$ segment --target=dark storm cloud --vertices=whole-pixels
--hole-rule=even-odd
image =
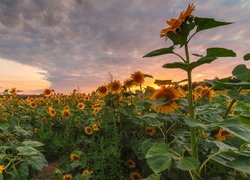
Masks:
[[[178,12],[186,7],[188,1],[165,0],[110,0],[108,1],[98,0],[7,0],[0,0],[0,57],[13,60],[25,64],[36,66],[48,72],[47,78],[52,84],[53,88],[63,88],[67,87],[70,89],[77,86],[94,88],[107,80],[109,72],[119,79],[124,79],[132,72],[138,69],[158,76],[166,71],[161,69],[161,65],[174,59],[163,57],[148,59],[140,58],[147,52],[166,45],[164,40],[159,40],[159,30],[166,26],[165,20],[169,18],[178,16]],[[246,39],[249,35],[248,27],[250,6],[247,0],[237,1],[216,0],[206,1],[198,0],[196,15],[218,18],[222,20],[233,21],[237,22],[229,28],[220,28],[206,32],[196,38],[192,50],[198,53],[203,53],[206,47],[212,45],[225,46],[229,48],[236,48],[235,43],[241,54],[245,53],[250,44]],[[204,37],[213,37],[205,41]]]

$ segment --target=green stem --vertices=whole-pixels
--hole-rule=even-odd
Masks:
[[[202,169],[203,169],[207,162],[217,155],[223,152],[221,151],[219,151],[215,153],[208,157],[203,163],[200,167],[198,171],[198,174],[201,174]]]
[[[188,94],[189,112],[189,119],[195,119],[194,106],[193,102],[192,87],[192,70],[188,69],[187,71],[188,81]],[[196,137],[196,128],[194,127],[190,127],[190,131],[191,145],[191,149],[192,157],[199,159],[198,158],[197,144]],[[188,47],[188,41],[185,45],[185,48],[186,62],[189,66],[190,62]],[[195,180],[199,178],[199,175],[196,170],[193,173],[193,177],[191,178]]]
[[[188,79],[188,97],[189,107],[189,111],[190,119],[194,119],[195,117],[193,101],[192,88],[192,71],[190,70],[187,71]],[[191,145],[192,157],[198,158],[198,154],[196,146],[196,129],[193,127],[191,127],[190,130],[191,141]],[[187,64],[190,64],[190,61],[188,49],[188,45],[186,42],[185,47],[186,60]]]
[[[232,99],[231,103],[230,103],[224,116],[222,117],[225,119],[226,119],[234,104],[237,100],[236,99]],[[242,90],[242,88],[239,88],[238,92],[240,93]]]

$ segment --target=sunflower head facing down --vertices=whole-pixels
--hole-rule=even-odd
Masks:
[[[109,87],[109,91],[113,94],[118,94],[122,92],[122,86],[120,82],[120,81],[115,80],[115,81],[110,82],[108,86]]]
[[[104,96],[108,93],[108,89],[107,86],[103,85],[101,86],[97,89],[97,90],[99,94],[99,95]]]
[[[181,91],[175,87],[166,87],[162,86],[160,89],[156,90],[152,96],[151,97],[152,100],[163,100],[164,103],[167,103],[165,104],[157,104],[153,105],[153,109],[158,112],[167,113],[173,112],[180,107],[178,105],[176,102],[173,101],[180,99],[181,95]]]
[[[131,80],[132,80],[134,85],[139,85],[143,83],[144,81],[144,74],[139,71],[136,72],[133,72],[135,73],[131,74]]]
[[[179,19],[172,19],[167,21],[166,23],[167,23],[169,27],[166,28],[161,30],[160,35],[160,37],[164,37],[166,38],[168,37],[168,33],[171,32],[175,33],[175,35],[177,30],[181,30],[181,27],[182,23],[186,21],[188,17],[192,17],[192,14],[195,8],[194,4],[189,4],[186,10],[181,12],[178,18]]]

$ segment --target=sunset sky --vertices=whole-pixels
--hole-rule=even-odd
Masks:
[[[245,63],[249,67],[250,63],[242,60],[243,55],[250,52],[250,0],[198,0],[194,1],[182,0],[0,0],[0,92],[7,88],[15,87],[29,94],[40,93],[44,88],[51,87],[57,92],[69,93],[72,89],[79,87],[84,92],[90,92],[109,80],[109,72],[113,75],[114,79],[123,80],[129,77],[132,72],[140,70],[144,73],[153,75],[155,79],[172,79],[176,81],[185,79],[185,72],[178,70],[171,70],[162,68],[163,64],[177,60],[175,56],[167,55],[151,58],[142,58],[146,53],[159,48],[171,46],[169,42],[159,37],[160,30],[167,27],[166,20],[178,17],[180,12],[186,9],[188,3],[195,3],[196,7],[194,16],[214,18],[221,21],[235,22],[233,24],[205,31],[197,35],[190,44],[190,53],[204,54],[207,47],[222,47],[234,50],[237,54],[237,58],[222,58],[211,64],[203,66],[194,71],[194,80],[212,79],[216,76],[221,77],[230,76],[233,68],[240,63]],[[152,80],[146,83],[151,84]]]

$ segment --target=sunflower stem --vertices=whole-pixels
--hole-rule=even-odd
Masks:
[[[192,86],[192,70],[188,69],[187,71],[188,81],[188,94],[189,112],[189,119],[191,119],[191,120],[195,118],[194,107],[193,103]],[[198,154],[196,146],[197,142],[196,141],[196,129],[195,127],[191,127],[190,129],[191,145],[191,149],[192,157],[199,159],[198,158]],[[186,42],[185,47],[186,62],[189,66],[190,62],[188,47],[188,42],[187,44]],[[197,179],[198,177],[197,178],[194,172],[194,179]]]

